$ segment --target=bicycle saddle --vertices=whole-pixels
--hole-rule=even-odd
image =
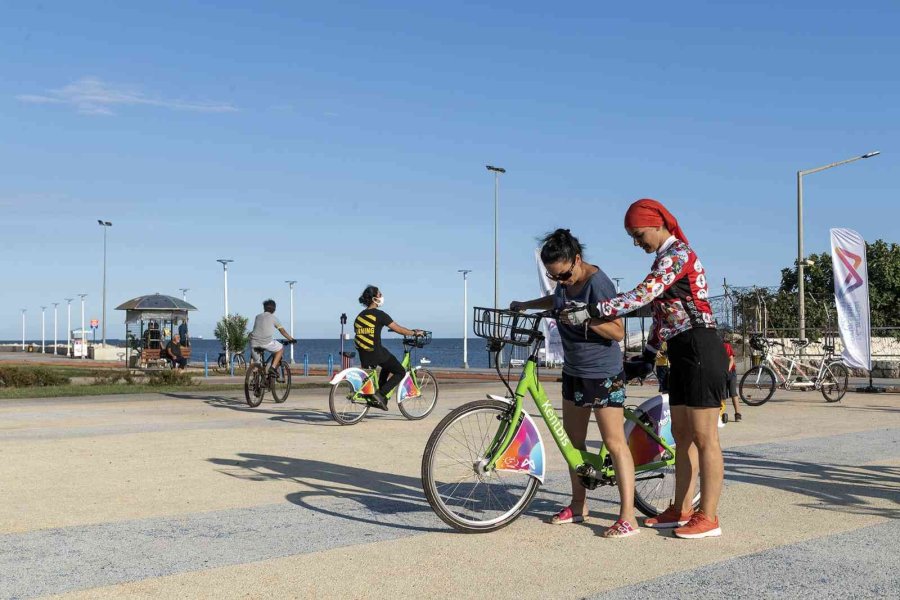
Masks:
[[[793,345],[798,347],[799,348],[803,348],[809,346],[811,340],[807,339],[791,339],[790,341]]]

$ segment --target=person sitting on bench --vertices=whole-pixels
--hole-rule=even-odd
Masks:
[[[164,357],[171,361],[176,368],[184,369],[187,363],[187,359],[183,357],[180,343],[180,336],[176,333],[167,345],[164,352]]]

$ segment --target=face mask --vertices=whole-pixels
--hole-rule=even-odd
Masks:
[[[383,305],[384,301],[383,295],[374,299],[374,302],[377,307],[381,307]]]

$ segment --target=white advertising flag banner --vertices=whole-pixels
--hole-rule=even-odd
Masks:
[[[545,338],[545,360],[547,364],[562,364],[564,357],[564,352],[559,332],[557,328],[557,322],[553,319],[543,319],[542,327]],[[540,256],[540,249],[535,249],[535,256],[537,265],[540,289],[542,297],[551,295],[555,292],[556,282],[552,282],[546,275],[546,271]]]
[[[851,367],[871,370],[869,297],[865,241],[856,231],[843,228],[830,229],[834,279],[834,286],[839,329],[844,348],[842,356],[844,363]]]

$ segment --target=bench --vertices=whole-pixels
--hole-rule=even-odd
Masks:
[[[170,368],[173,364],[164,356],[164,349],[141,349],[140,364],[143,368]],[[182,357],[189,361],[191,354],[191,347],[181,346]]]

